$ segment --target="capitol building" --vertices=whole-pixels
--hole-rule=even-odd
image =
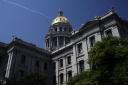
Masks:
[[[93,19],[87,22],[80,27],[76,30],[73,29],[72,26],[69,21],[64,15],[63,11],[59,11],[55,19],[52,21],[47,34],[45,36],[45,48],[40,48],[33,44],[25,41],[16,37],[14,37],[12,41],[10,43],[6,43],[0,42],[0,79],[1,81],[6,78],[19,78],[24,76],[25,75],[33,73],[37,73],[42,75],[47,78],[47,85],[67,85],[68,80],[72,77],[84,71],[89,69],[88,58],[88,54],[90,50],[97,41],[101,41],[103,37],[112,36],[126,38],[128,37],[128,22],[120,17],[114,10],[111,10],[102,16],[97,16]]]

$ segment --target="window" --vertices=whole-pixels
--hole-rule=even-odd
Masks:
[[[59,45],[61,48],[64,44],[64,37],[60,36],[59,39]]]
[[[67,65],[70,65],[71,63],[71,56],[68,56],[67,59]]]
[[[95,36],[93,36],[89,38],[90,43],[90,47],[93,47],[95,43]]]
[[[60,76],[60,84],[63,84],[63,73],[61,73]]]
[[[63,33],[64,31],[64,26],[62,29]]]
[[[53,85],[56,85],[56,76],[54,74],[53,79]]]
[[[81,53],[82,51],[82,43],[79,43],[77,46],[78,53]]]
[[[38,69],[40,66],[40,62],[37,60],[35,64],[35,65]]]
[[[55,28],[55,32],[57,32],[57,28],[55,26],[54,30]]]
[[[62,27],[60,27],[60,31],[62,31]]]
[[[56,70],[56,63],[54,61],[53,65],[53,69]]]
[[[84,60],[80,60],[82,61],[79,61],[79,71],[82,72],[84,71]]]
[[[25,71],[21,70],[19,72],[19,77],[23,77],[24,76],[24,72]]]
[[[105,31],[106,36],[112,36],[112,33],[111,29]]]
[[[47,70],[47,63],[44,63],[44,70]]]
[[[48,40],[47,38],[46,43],[47,49],[49,46],[49,38]]]
[[[63,59],[59,59],[61,60],[59,61],[60,67],[63,67]]]
[[[2,61],[2,56],[0,56],[0,61],[1,63]],[[1,66],[3,65],[0,63],[0,67]]]
[[[57,37],[54,37],[53,40],[53,47],[57,47]]]
[[[66,37],[65,38],[65,44],[68,44],[70,42],[70,38]]]
[[[63,22],[65,22],[65,19],[63,19]]]
[[[21,58],[21,64],[25,64],[26,58],[26,56],[22,55]]]
[[[64,29],[65,33],[67,30],[65,26]]]
[[[68,78],[69,80],[72,76],[72,71],[68,71]]]

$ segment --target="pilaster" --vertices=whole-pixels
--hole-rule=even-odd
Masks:
[[[72,73],[74,77],[77,73],[77,60],[76,59],[77,55],[76,52],[77,54],[76,49],[76,45],[73,45],[73,56],[71,57],[73,57],[71,61],[72,61],[72,66],[73,70],[72,68],[73,73]]]

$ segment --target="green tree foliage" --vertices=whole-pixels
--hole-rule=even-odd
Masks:
[[[69,85],[128,85],[128,40],[124,39],[117,38],[113,37],[106,37],[108,38],[104,38],[101,42],[97,42],[94,46],[89,53],[89,58],[88,62],[90,66],[90,70],[89,71],[85,71],[84,74],[79,74],[78,77],[76,76],[71,79],[68,84]]]
[[[13,78],[7,80],[7,85],[48,85],[46,84],[47,80],[46,82],[46,77],[43,76],[38,74],[29,74],[31,75],[26,75],[21,78],[17,79]]]

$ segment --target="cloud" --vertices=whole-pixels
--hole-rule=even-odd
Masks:
[[[4,2],[9,4],[14,5],[20,8],[24,9],[28,11],[42,16],[46,18],[47,19],[52,19],[44,13],[34,10],[23,5],[17,3],[13,1],[7,0],[1,0]]]

